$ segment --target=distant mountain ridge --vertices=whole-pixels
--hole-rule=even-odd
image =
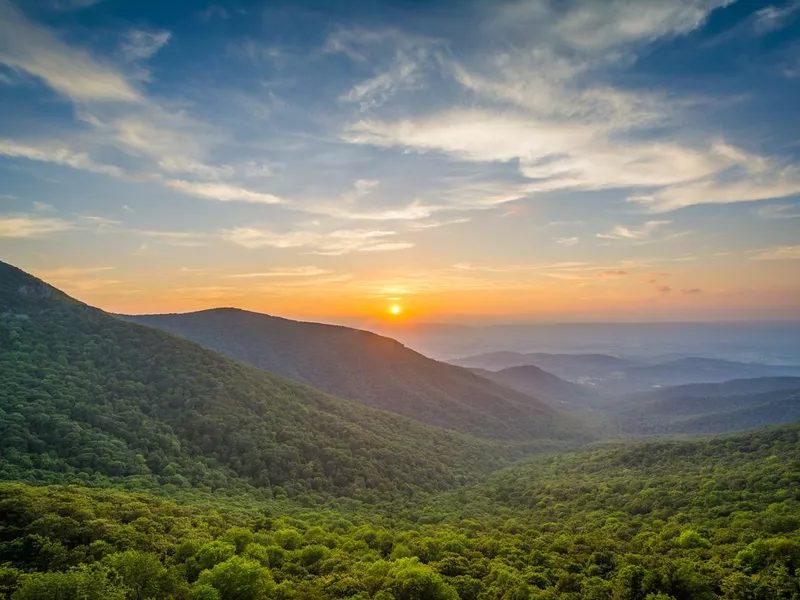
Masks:
[[[555,405],[571,410],[582,410],[590,407],[598,402],[598,394],[592,388],[564,380],[534,365],[517,366],[495,371],[490,371],[482,369],[472,369],[478,374],[506,386],[535,397],[549,400]]]
[[[573,418],[555,409],[547,403],[479,376],[469,370],[428,358],[391,339],[366,331],[340,326],[295,321],[263,314],[228,308],[181,314],[126,316],[120,318],[161,329],[181,336],[256,367],[314,386],[331,394],[404,415],[424,423],[485,437],[521,440],[539,437],[582,435],[587,430]]]
[[[496,371],[526,365],[534,365],[565,380],[587,384],[607,393],[628,393],[662,387],[701,383],[719,383],[734,379],[769,377],[791,377],[800,376],[800,366],[762,364],[753,362],[747,363],[704,357],[686,357],[661,361],[645,361],[600,354],[566,354],[494,352],[453,360],[453,364]]]
[[[705,434],[738,431],[770,425],[789,423],[800,419],[800,378],[761,378],[755,379],[734,380],[718,384],[708,384],[677,386],[630,396],[621,399],[610,407],[622,432],[638,434]]]

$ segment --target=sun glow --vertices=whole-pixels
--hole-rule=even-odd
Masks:
[[[389,313],[394,316],[400,315],[402,312],[402,308],[399,304],[394,304],[389,307]]]

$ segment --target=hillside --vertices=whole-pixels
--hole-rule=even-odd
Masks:
[[[769,365],[752,362],[741,362],[698,357],[687,357],[681,359],[648,365],[637,365],[626,370],[626,378],[628,385],[642,388],[651,387],[655,385],[668,386],[696,383],[714,383],[737,379],[769,377],[800,377],[800,366]]]
[[[478,440],[331,397],[323,393],[229,359],[196,344],[152,328],[126,322],[78,302],[12,266],[0,263],[0,432],[0,478],[104,484],[115,482],[142,489],[158,485],[234,491],[257,488],[268,496],[273,494],[310,497],[340,495],[369,499],[443,488],[490,471],[520,451]]]
[[[455,365],[497,371],[513,367],[533,365],[568,381],[590,385],[599,391],[613,395],[634,393],[659,387],[685,385],[700,383],[719,383],[734,379],[753,378],[763,378],[800,377],[800,366],[763,364],[755,362],[741,362],[700,357],[686,357],[668,360],[649,359],[636,360],[600,354],[560,354],[507,352],[503,351],[477,355],[451,361]]]
[[[534,365],[559,377],[572,380],[588,377],[601,377],[611,372],[623,370],[634,363],[618,357],[604,354],[556,354],[536,352],[528,353],[505,351],[498,351],[475,355],[449,361],[453,364],[471,368],[479,368],[495,371],[514,367]]]
[[[0,589],[15,600],[108,599],[323,600],[342,598],[413,600],[491,600],[495,599],[636,600],[792,600],[800,595],[800,428],[796,425],[731,436],[687,442],[662,441],[606,447],[569,454],[539,457],[497,473],[487,481],[382,513],[321,510],[278,514],[274,503],[229,500],[222,504],[199,492],[178,502],[110,490],[0,484],[0,565]]]
[[[622,432],[638,434],[686,434],[721,433],[792,422],[800,418],[800,378],[758,378],[731,381],[719,384],[712,384],[677,386],[623,398],[610,407]]]
[[[555,405],[568,410],[581,410],[599,404],[598,394],[589,387],[567,381],[532,365],[528,365],[493,371],[478,369],[473,369],[477,374],[503,385],[532,396],[550,401]]]
[[[129,316],[124,319],[169,331],[251,365],[313,386],[331,394],[406,416],[428,424],[486,437],[523,440],[539,437],[568,436],[580,433],[583,426],[541,401],[483,378],[468,370],[430,359],[407,348],[394,340],[365,331],[345,327],[301,322],[235,309],[216,309],[186,314]]]

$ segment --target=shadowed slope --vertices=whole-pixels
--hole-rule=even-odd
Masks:
[[[234,309],[216,309],[188,314],[129,316],[123,318],[175,333],[254,366],[312,385],[327,392],[379,408],[398,413],[429,424],[488,437],[524,439],[581,435],[585,431],[578,423],[545,403],[481,377],[465,369],[430,359],[405,347],[397,341],[365,331],[344,327],[302,322]]]

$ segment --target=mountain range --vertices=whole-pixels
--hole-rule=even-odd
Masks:
[[[366,331],[346,327],[296,321],[237,309],[214,309],[184,314],[125,316],[120,318],[173,333],[256,367],[313,386],[330,394],[403,415],[428,424],[485,437],[517,440],[568,435],[582,429],[575,419],[554,409],[549,403],[481,376],[467,369],[433,360],[406,347],[395,340]]]
[[[36,476],[37,480],[120,482],[135,487],[162,485],[219,490],[256,489],[268,495],[347,496],[369,499],[443,488],[492,470],[536,446],[537,439],[558,437],[560,413],[520,395],[532,408],[522,405],[512,417],[526,420],[513,431],[529,446],[490,442],[327,395],[317,389],[260,370],[158,329],[125,321],[74,300],[58,290],[10,265],[0,263],[0,468],[0,477],[14,479]],[[567,438],[586,435],[586,429],[565,427]],[[377,336],[375,341],[393,352],[400,348]],[[481,379],[463,370],[467,382]],[[533,415],[543,415],[539,424]]]
[[[602,393],[624,394],[663,387],[699,383],[718,383],[734,379],[769,377],[800,377],[800,365],[774,365],[755,362],[741,362],[705,357],[685,357],[661,361],[656,359],[637,359],[600,354],[570,354],[524,353],[502,351],[482,354],[456,359],[450,362],[457,365],[494,371],[521,366],[536,366],[563,379],[593,387]]]

